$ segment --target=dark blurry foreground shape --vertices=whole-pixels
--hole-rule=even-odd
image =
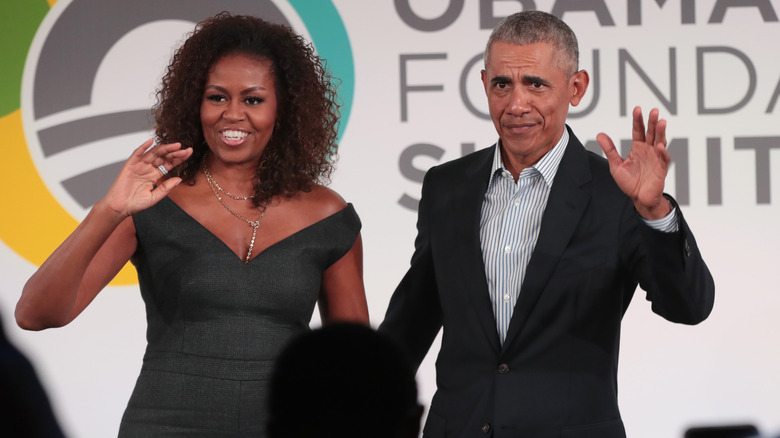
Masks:
[[[711,426],[703,427],[696,427],[688,429],[683,438],[744,438],[759,437],[760,435],[758,430],[754,425],[744,425]]]
[[[59,438],[64,436],[56,420],[47,396],[29,360],[9,342],[4,333],[2,321],[0,319],[0,436],[4,437],[43,438]]]
[[[392,340],[364,325],[343,323],[330,325],[299,336],[291,341],[279,357],[271,380],[268,431],[271,438],[418,438],[422,408],[417,401],[417,390],[414,372],[401,349]]]

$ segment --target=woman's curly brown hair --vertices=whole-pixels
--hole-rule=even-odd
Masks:
[[[200,108],[209,72],[212,66],[225,55],[242,54],[271,61],[277,97],[276,126],[258,164],[254,204],[264,208],[274,196],[290,196],[299,191],[308,191],[319,181],[327,181],[333,170],[333,161],[336,157],[339,116],[335,85],[312,46],[286,26],[270,23],[255,17],[234,15],[224,12],[199,23],[193,32],[174,55],[163,79],[153,111],[156,125],[156,139],[160,144],[180,142],[183,148],[193,147],[193,155],[170,173],[188,182],[194,181],[202,160],[209,150],[202,131]]]

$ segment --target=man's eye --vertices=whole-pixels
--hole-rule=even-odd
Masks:
[[[498,82],[496,85],[497,88],[504,89],[508,87],[508,83],[506,82]]]
[[[535,81],[531,83],[531,84],[533,88],[541,88],[544,84],[541,82]]]

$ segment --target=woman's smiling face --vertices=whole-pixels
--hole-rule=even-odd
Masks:
[[[204,137],[212,153],[221,161],[236,163],[258,162],[273,133],[277,111],[277,98],[272,64],[269,60],[240,54],[230,54],[224,56],[214,63],[208,75],[200,110],[201,120]]]

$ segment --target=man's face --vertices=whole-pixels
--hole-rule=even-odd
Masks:
[[[569,105],[578,105],[588,85],[588,74],[582,70],[568,78],[559,58],[563,56],[554,45],[546,42],[520,45],[497,41],[490,46],[487,68],[482,71],[482,79],[488,99],[490,114],[503,146],[503,155],[517,171],[534,164],[555,145],[562,135]]]

